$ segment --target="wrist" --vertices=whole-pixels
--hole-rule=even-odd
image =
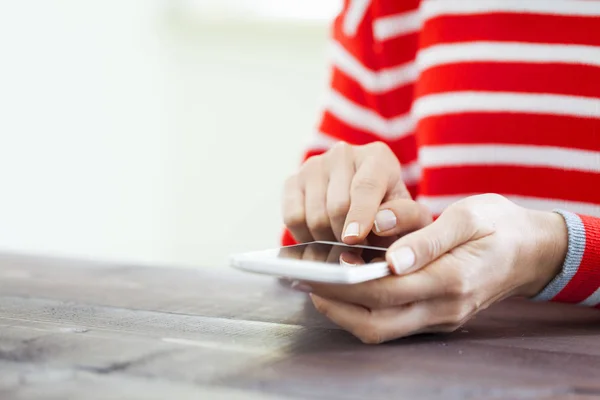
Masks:
[[[564,219],[560,214],[553,212],[549,212],[531,211],[531,221],[533,225],[533,239],[532,246],[534,251],[532,255],[533,261],[530,265],[532,269],[529,282],[523,288],[523,296],[528,297],[533,297],[543,290],[561,271],[567,254],[568,246],[568,232],[566,223]]]

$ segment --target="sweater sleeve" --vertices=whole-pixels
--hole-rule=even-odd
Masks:
[[[564,217],[567,226],[569,239],[567,254],[561,272],[532,300],[571,303],[600,309],[600,218],[581,215],[561,210],[555,211]]]

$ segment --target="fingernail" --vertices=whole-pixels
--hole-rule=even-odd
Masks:
[[[415,262],[415,255],[411,248],[407,247],[401,247],[391,253],[391,258],[394,269],[397,274],[403,273],[412,268]]]
[[[351,267],[355,267],[358,265],[355,263],[349,262],[344,259],[344,254],[341,254],[339,258],[339,261],[341,265]]]
[[[387,231],[394,228],[397,224],[397,220],[395,214],[390,210],[386,209],[380,211],[376,214],[374,223],[375,227],[375,231],[378,233],[382,232]]]
[[[295,282],[294,280],[290,286],[293,289],[302,292],[308,293],[312,292],[312,287],[306,284],[296,280]]]
[[[345,232],[344,233],[344,238],[349,237],[354,237],[359,236],[359,224],[356,222],[351,222],[346,228]]]

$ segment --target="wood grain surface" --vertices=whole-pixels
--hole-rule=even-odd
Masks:
[[[417,336],[378,346],[364,345],[314,312],[305,295],[293,291],[275,279],[224,269],[147,268],[128,265],[110,265],[92,262],[4,254],[0,256],[0,399],[261,399],[391,399],[600,399],[600,312],[579,307],[513,300],[494,306],[453,334]]]

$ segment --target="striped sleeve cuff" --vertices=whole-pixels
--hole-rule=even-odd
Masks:
[[[563,217],[567,225],[569,242],[567,253],[562,270],[538,295],[533,298],[534,301],[551,301],[569,303],[575,303],[585,306],[600,308],[600,218],[584,216],[561,210],[554,210]]]

